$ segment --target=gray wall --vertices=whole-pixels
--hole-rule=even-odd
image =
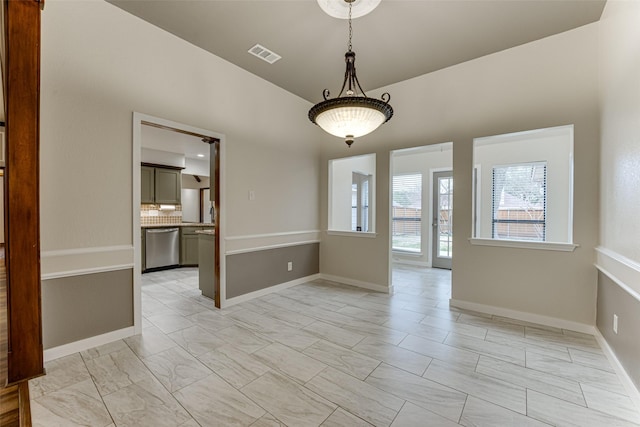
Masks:
[[[48,349],[113,331],[133,326],[133,269],[115,271],[52,279],[42,281],[42,303],[44,348]]]
[[[228,299],[297,279],[310,276],[319,273],[319,242],[251,252],[226,256],[226,298]],[[291,272],[287,271],[287,265],[289,261],[293,262],[293,268]]]
[[[640,388],[640,340],[637,335],[640,330],[640,302],[629,294],[603,273],[599,271],[598,276],[597,307],[597,326],[620,362],[636,386]],[[618,335],[613,332],[613,314],[618,315]]]

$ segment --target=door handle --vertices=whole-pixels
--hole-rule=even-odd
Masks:
[[[179,231],[177,228],[170,228],[172,229],[167,229],[149,230],[148,228],[147,233],[155,234],[158,233],[167,233]]]

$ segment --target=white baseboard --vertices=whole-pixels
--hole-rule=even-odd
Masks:
[[[135,335],[134,327],[129,327],[114,331],[113,331],[100,335],[77,341],[49,349],[44,350],[44,361],[46,362],[86,350],[131,336]]]
[[[605,355],[615,370],[629,396],[634,403],[639,412],[640,410],[640,392],[620,362],[604,337],[598,329],[599,328],[595,328],[594,335]]]
[[[223,308],[227,307],[275,292],[315,280],[320,279],[320,274],[315,274],[313,275],[304,277],[287,282],[272,286],[225,300],[221,307]]]
[[[392,259],[394,264],[397,264],[414,266],[426,268],[430,268],[431,267],[431,263],[422,261],[418,261],[402,258],[398,258],[394,256]]]
[[[321,274],[319,278],[326,280],[331,281],[362,288],[376,291],[382,293],[393,294],[393,286],[388,287],[348,278],[330,275],[325,274]]]
[[[592,325],[541,315],[487,305],[454,299],[450,299],[450,305],[458,308],[475,311],[488,314],[500,316],[547,326],[579,332],[594,335],[596,328]]]

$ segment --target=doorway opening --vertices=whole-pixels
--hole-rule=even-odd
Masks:
[[[225,300],[224,237],[225,224],[222,185],[223,176],[221,166],[224,153],[224,135],[219,133],[139,113],[134,112],[133,129],[133,209],[134,275],[134,326],[136,334],[142,332],[142,255],[143,251],[141,218],[146,212],[142,215],[141,192],[141,164],[150,156],[160,156],[161,161],[155,161],[151,163],[171,165],[172,158],[182,158],[183,166],[176,165],[185,172],[184,178],[191,178],[197,183],[187,190],[195,190],[193,195],[187,195],[183,203],[193,198],[197,206],[187,212],[193,226],[213,224],[215,228],[213,235],[213,252],[210,273],[213,278],[214,298],[211,304],[220,309]],[[175,207],[177,212],[162,212],[163,218],[153,218],[160,223],[164,221],[182,223],[182,205],[178,203]],[[161,215],[157,211],[150,214]],[[145,224],[150,219],[145,218]]]
[[[415,286],[416,290],[430,288],[430,278],[437,279],[441,294],[443,281],[447,283],[447,292],[450,292],[450,273],[453,254],[452,236],[453,200],[453,144],[449,142],[413,148],[391,151],[390,196],[390,262],[391,280],[394,288]]]

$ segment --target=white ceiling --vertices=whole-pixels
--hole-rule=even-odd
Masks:
[[[599,20],[606,0],[383,0],[374,12],[353,21],[353,49],[357,56],[356,64],[361,85],[368,91],[578,27]],[[344,74],[344,54],[347,49],[347,21],[327,16],[313,0],[106,0],[111,3],[313,103],[321,101],[323,89],[328,88],[334,97],[338,94]],[[271,65],[247,53],[258,42],[283,58]]]

